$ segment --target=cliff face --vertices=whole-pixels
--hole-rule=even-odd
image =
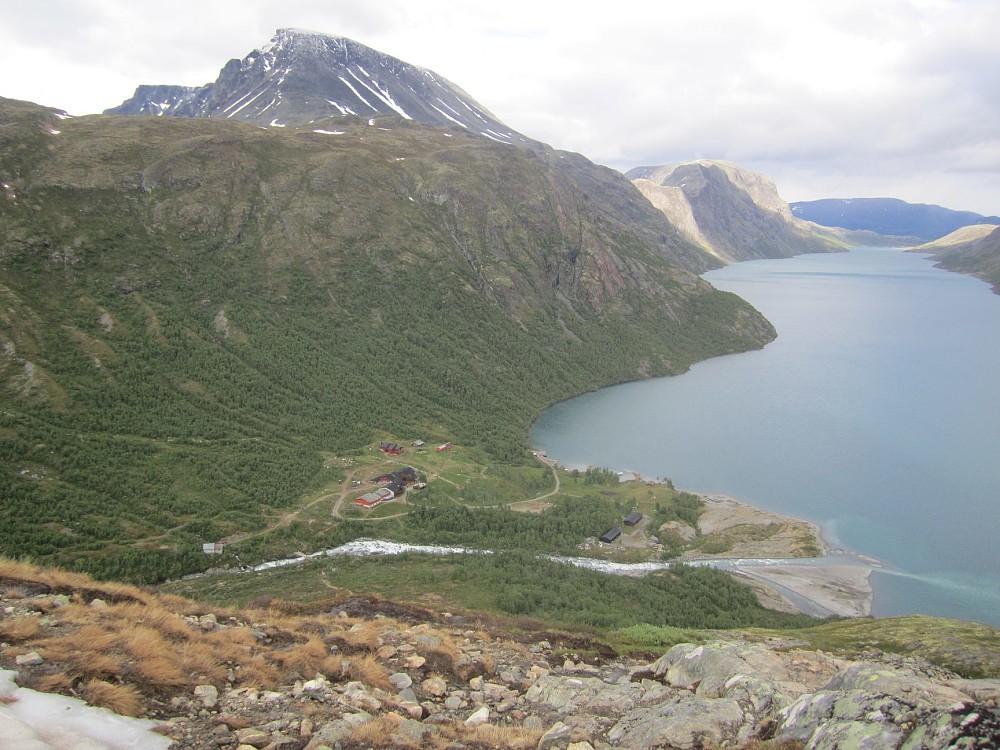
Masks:
[[[764,176],[724,161],[701,160],[696,162],[653,167],[638,167],[627,173],[642,193],[681,231],[682,235],[725,261],[735,261],[774,257],[786,257],[801,253],[830,251],[842,248],[840,243],[816,232],[805,222],[794,217],[788,205],[781,199],[773,182]]]

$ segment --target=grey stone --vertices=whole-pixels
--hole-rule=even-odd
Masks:
[[[540,739],[537,746],[537,750],[546,750],[563,746],[568,746],[572,733],[572,728],[562,722],[556,722]]]
[[[408,744],[407,741],[415,741],[419,744],[430,729],[420,722],[412,719],[406,719],[397,726],[392,736],[403,741],[398,744]]]
[[[791,679],[791,675],[780,656],[759,645],[734,642],[715,642],[702,645],[680,644],[672,648],[651,666],[654,676],[664,680],[670,685],[695,689],[706,679],[710,684],[700,693],[702,697],[721,697],[726,682],[735,674],[751,674],[759,678],[779,682]]]
[[[608,738],[612,743],[627,747],[643,748],[664,745],[684,750],[705,746],[712,747],[750,740],[753,723],[749,722],[737,701],[723,698],[709,699],[691,697],[685,700],[664,702],[653,707],[634,710],[622,717],[608,733]]]
[[[471,727],[478,726],[487,723],[490,717],[490,712],[488,707],[482,706],[470,715],[465,721],[465,725]]]
[[[214,708],[218,703],[219,694],[217,689],[214,685],[208,684],[202,684],[195,687],[193,692],[195,697],[199,699],[204,707],[209,708]]]
[[[259,729],[251,727],[237,730],[235,733],[237,742],[242,745],[249,745],[256,748],[262,748],[268,744],[271,740],[270,735],[266,732]]]
[[[398,690],[404,690],[411,687],[412,683],[411,677],[405,673],[396,673],[391,675],[389,679],[390,683]]]
[[[15,664],[18,666],[36,666],[44,663],[44,660],[37,652],[33,651],[26,654],[19,655],[15,657]]]
[[[447,691],[447,685],[442,679],[435,677],[424,680],[421,684],[421,688],[424,694],[434,697],[439,697],[444,695]]]
[[[931,707],[940,707],[970,701],[968,695],[954,688],[940,685],[919,677],[906,674],[889,668],[871,664],[857,663],[843,669],[825,686],[826,690],[843,692],[857,690],[894,696],[905,702]]]

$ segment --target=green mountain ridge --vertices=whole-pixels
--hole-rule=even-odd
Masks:
[[[167,577],[201,566],[199,541],[259,527],[261,510],[286,507],[325,477],[324,459],[379,439],[451,439],[482,447],[498,461],[524,461],[527,428],[541,409],[557,400],[612,383],[683,371],[698,359],[762,346],[775,335],[770,325],[746,303],[703,282],[693,273],[715,265],[713,259],[685,241],[624,177],[579,157],[542,147],[517,148],[401,121],[348,118],[296,128],[266,129],[236,122],[111,116],[71,118],[29,103],[0,100],[0,457],[0,550],[107,575],[147,565]]]

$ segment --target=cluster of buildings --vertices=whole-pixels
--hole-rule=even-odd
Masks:
[[[613,542],[621,536],[623,532],[621,528],[616,527],[611,529],[599,538],[599,541],[603,543],[609,543]],[[634,526],[642,520],[643,516],[642,512],[634,511],[624,518],[624,526]]]
[[[385,485],[374,491],[366,494],[356,499],[355,503],[366,508],[371,508],[394,498],[405,491],[406,487],[417,482],[418,476],[416,470],[412,467],[406,467],[397,471],[381,475],[372,480],[376,483]]]

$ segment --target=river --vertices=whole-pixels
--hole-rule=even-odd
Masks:
[[[531,443],[567,467],[601,466],[670,479],[681,489],[729,495],[771,510],[817,522],[830,542],[879,559],[887,568],[872,575],[875,615],[922,613],[1000,624],[1000,299],[980,280],[936,269],[925,256],[884,248],[856,248],[849,252],[734,264],[704,275],[713,285],[746,298],[776,326],[778,338],[762,350],[704,361],[684,375],[632,383],[588,393],[545,411],[532,429]]]

